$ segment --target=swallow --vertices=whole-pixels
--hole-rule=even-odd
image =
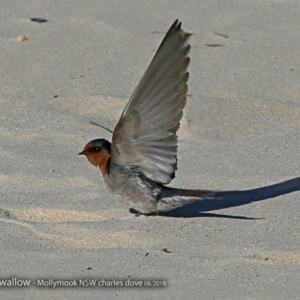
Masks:
[[[180,21],[176,20],[167,32],[150,64],[129,100],[114,130],[111,143],[104,139],[95,139],[87,143],[80,155],[85,155],[91,164],[100,169],[107,187],[110,192],[131,202],[137,214],[150,215],[157,215],[196,201],[210,198],[214,195],[214,191],[206,190],[195,190],[179,189],[165,186],[174,179],[177,166],[178,137],[176,134],[179,128],[186,102],[188,88],[187,84],[189,75],[187,70],[190,62],[189,54],[191,46],[188,41],[191,34],[182,30]]]

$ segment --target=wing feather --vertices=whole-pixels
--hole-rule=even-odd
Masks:
[[[181,28],[181,24],[177,19],[170,28],[163,40],[147,70],[132,95],[122,114],[113,134],[111,154],[111,161],[116,164],[123,165],[136,166],[147,177],[155,181],[163,184],[167,184],[174,178],[177,167],[177,137],[176,133],[179,128],[183,113],[183,109],[186,105],[187,83],[189,75],[187,71],[190,60],[188,54],[190,50],[190,46],[187,42],[190,34],[184,32]]]

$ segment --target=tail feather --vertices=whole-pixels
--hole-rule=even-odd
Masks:
[[[157,210],[160,212],[164,212],[175,209],[184,205],[189,204],[194,202],[212,198],[217,192],[216,191],[206,190],[195,190],[179,189],[167,187],[164,187],[161,194],[161,198],[158,200],[157,205]]]

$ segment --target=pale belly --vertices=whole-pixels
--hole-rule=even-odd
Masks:
[[[104,178],[107,187],[111,193],[124,199],[130,203],[134,209],[143,213],[157,213],[157,206],[156,208],[157,201],[153,193],[151,186],[137,176],[133,174],[124,174],[120,172],[111,172]]]

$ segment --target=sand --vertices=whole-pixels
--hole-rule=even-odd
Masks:
[[[299,26],[300,7],[298,1],[174,1],[170,2],[134,1],[32,1],[16,1],[2,0],[0,7],[0,131],[1,185],[0,223],[1,227],[0,250],[0,280],[15,278],[30,280],[30,287],[0,288],[2,299],[158,299],[297,299],[300,293],[300,221],[300,180],[282,183],[299,175],[300,83]],[[91,120],[113,129],[135,86],[146,69],[166,31],[176,18],[182,20],[185,31],[193,32],[188,102],[179,133],[179,167],[171,186],[223,190],[247,190],[281,183],[275,193],[271,186],[263,196],[255,197],[246,192],[235,197],[187,207],[167,217],[135,217],[128,212],[129,204],[110,195],[106,189],[99,172],[78,154],[86,143],[95,138],[112,138],[109,133],[89,124]],[[78,280],[88,278],[112,280],[165,280],[168,287],[132,288],[77,287],[51,288],[37,286],[40,279]],[[48,19],[43,23],[31,22],[34,17]],[[274,193],[276,197],[264,196]]]

